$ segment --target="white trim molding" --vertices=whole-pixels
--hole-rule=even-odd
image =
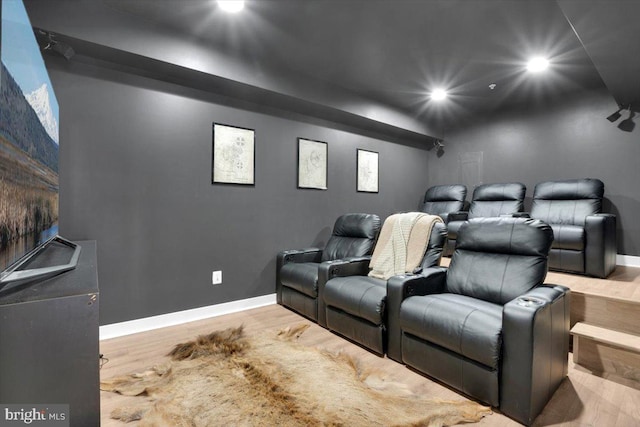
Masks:
[[[637,256],[623,255],[618,254],[616,258],[616,263],[617,265],[633,267],[640,267],[640,257]]]
[[[104,340],[137,333],[209,318],[274,304],[276,303],[276,293],[267,295],[208,306],[144,318],[106,325],[100,326],[99,331],[100,340]]]
[[[112,324],[100,326],[99,331],[100,340],[104,340],[156,329],[219,316],[234,313],[245,310],[271,305],[276,303],[276,293],[267,295],[198,308],[138,319]],[[622,255],[618,254],[616,257],[616,264],[622,266],[636,267],[640,268],[640,257],[636,256]]]

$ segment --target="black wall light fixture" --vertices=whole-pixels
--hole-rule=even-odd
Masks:
[[[618,128],[623,131],[627,132],[631,132],[633,131],[635,127],[635,123],[633,120],[634,116],[635,118],[635,113],[631,108],[631,106],[628,107],[629,114],[628,118],[622,121],[618,124]]]
[[[441,139],[435,139],[433,142],[433,148],[435,149],[437,157],[442,157],[443,154],[444,156],[444,149],[445,145],[443,140]]]
[[[56,39],[54,34],[47,31],[40,29],[35,30],[37,39],[44,45],[42,49],[46,51],[51,51],[63,56],[66,60],[70,60],[75,54],[74,49],[68,44],[60,41]]]
[[[617,127],[621,130],[627,132],[632,132],[635,127],[634,116],[635,118],[635,113],[632,109],[631,104],[626,108],[619,106],[618,110],[607,117],[607,121],[608,120],[613,123],[620,119],[623,111],[628,110],[629,116],[624,120],[619,123]]]

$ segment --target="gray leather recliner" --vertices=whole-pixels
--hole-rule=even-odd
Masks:
[[[343,259],[370,259],[381,225],[380,217],[374,214],[358,213],[350,213],[341,216],[336,220],[331,236],[324,249],[312,248],[297,250],[286,250],[277,254],[276,269],[276,291],[277,303],[292,309],[314,321],[318,321],[319,306],[324,321],[324,307],[317,283],[327,280],[328,268],[332,261]]]
[[[390,288],[387,296],[389,335],[388,356],[412,367],[502,411],[506,415],[528,426],[541,411],[567,374],[568,363],[570,290],[566,287],[543,284],[547,270],[548,254],[553,238],[552,228],[538,219],[509,218],[481,218],[468,221],[459,230],[457,246],[448,268],[434,267],[416,281]]]
[[[437,222],[433,226],[426,250],[418,270],[413,274],[398,275],[391,277],[388,281],[368,276],[369,270],[369,260],[339,261],[331,264],[327,280],[319,283],[323,295],[326,312],[319,315],[318,323],[380,355],[384,355],[387,350],[387,317],[386,306],[387,290],[389,286],[403,286],[419,277],[421,272],[430,267],[437,266],[440,261],[443,247],[446,237],[446,226],[441,222]]]
[[[440,216],[446,224],[449,220],[449,214],[463,211],[467,192],[466,186],[458,184],[453,185],[439,185],[430,187],[425,194],[421,208],[421,211],[430,214]]]
[[[616,233],[616,215],[602,213],[602,203],[604,192],[604,183],[597,179],[576,179],[574,180],[553,181],[538,183],[534,190],[532,206],[530,217],[547,222],[553,230],[555,238],[550,251],[549,264],[550,269],[588,275],[603,278],[607,277],[616,267],[617,244]]]
[[[462,224],[467,220],[476,218],[499,217],[503,215],[508,215],[524,211],[524,199],[526,191],[525,184],[515,182],[513,183],[499,183],[483,184],[478,186],[474,189],[468,212],[450,213],[447,226],[448,228],[448,238],[443,255],[446,256],[451,256],[455,248],[458,231]]]

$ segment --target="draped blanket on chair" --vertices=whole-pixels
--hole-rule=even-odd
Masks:
[[[386,280],[395,275],[414,272],[420,265],[428,245],[433,227],[436,222],[443,222],[439,216],[416,212],[395,214],[388,217],[384,223],[370,262],[370,277]]]

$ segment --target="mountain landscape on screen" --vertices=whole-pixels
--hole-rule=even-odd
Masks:
[[[3,63],[0,102],[0,243],[3,266],[10,264],[21,254],[24,246],[30,246],[40,240],[40,233],[50,228],[57,222],[58,202],[58,145],[45,129],[36,113]]]
[[[51,138],[58,144],[59,142],[59,132],[57,120],[52,110],[50,102],[48,88],[46,83],[44,83],[39,88],[26,95],[26,99],[36,113],[41,123]]]

